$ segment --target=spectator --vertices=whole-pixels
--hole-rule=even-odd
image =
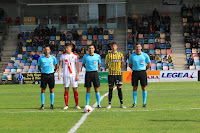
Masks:
[[[27,40],[26,39],[27,44],[27,48],[29,46],[32,46],[32,40],[29,36]]]
[[[42,46],[44,43],[46,45],[49,44],[49,39],[48,36],[46,36],[44,37],[44,41],[43,38],[40,38],[40,43],[41,43],[40,45]],[[43,40],[43,41],[42,41]]]
[[[60,41],[66,41],[66,31],[62,31],[62,34],[60,36]]]
[[[158,61],[161,61],[161,59],[158,54],[156,54],[155,59],[156,63]]]
[[[18,45],[18,53],[21,54],[22,52],[22,48],[23,46],[21,42],[19,42]]]
[[[66,35],[66,39],[67,41],[71,41],[73,36],[72,35],[69,30]]]
[[[194,62],[194,60],[192,56],[191,54],[188,60],[188,69],[189,67],[189,66],[193,66]]]
[[[173,63],[173,59],[169,54],[167,61],[169,63]]]
[[[198,45],[197,44],[196,40],[194,38],[191,43],[191,48],[197,48]]]
[[[167,56],[165,56],[162,60],[163,63],[167,63]]]
[[[52,25],[51,32],[51,36],[55,36],[56,34],[56,28],[53,26]]]
[[[23,84],[23,76],[20,71],[18,78],[19,84]]]
[[[32,44],[33,47],[38,47],[38,40],[35,38],[34,37]]]
[[[47,27],[46,26],[45,31],[46,35],[49,36],[50,36],[50,34],[51,30]]]
[[[99,35],[102,35],[103,33],[103,29],[102,24],[99,29]]]
[[[159,15],[157,9],[155,8],[153,12],[153,16],[156,17]]]
[[[154,33],[154,31],[155,31],[153,26],[151,24],[148,29],[149,34],[150,33]]]
[[[94,32],[92,26],[90,24],[90,28],[88,30],[88,35],[93,35]]]
[[[39,46],[43,46],[44,44],[44,41],[42,37],[40,37],[39,42]],[[47,43],[45,43],[45,46],[49,44],[49,42]]]
[[[22,32],[21,31],[18,35],[18,39],[23,38]]]
[[[57,43],[56,44],[55,42],[53,51],[58,51],[58,47],[59,47]]]
[[[150,60],[155,60],[155,55],[154,54],[150,54]]]
[[[77,29],[75,27],[75,25],[74,25],[72,30],[71,31],[73,38],[73,40],[78,40],[79,36],[78,37]]]
[[[166,33],[170,33],[170,25],[167,23],[164,28],[164,29]]]
[[[28,51],[27,60],[32,60],[32,56],[33,57],[30,51],[29,53]]]
[[[35,36],[39,36],[40,31],[39,27],[36,27],[35,31],[34,29],[34,34]]]
[[[36,53],[33,57],[33,60],[38,60],[40,56],[37,54]]]
[[[98,35],[99,33],[99,28],[96,27],[98,26],[95,26],[94,31],[94,35]]]
[[[24,42],[24,40],[21,36],[18,41],[19,42],[23,44]]]
[[[104,50],[101,56],[101,58],[105,59],[106,55]]]

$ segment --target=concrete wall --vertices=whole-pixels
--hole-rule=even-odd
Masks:
[[[5,3],[0,3],[0,7],[4,9],[4,11],[9,15],[7,16],[12,18],[12,20],[15,20],[16,17],[21,16],[21,12],[20,9],[21,11],[20,5],[14,3],[10,3],[4,4]]]
[[[127,0],[127,13],[134,14],[148,14],[152,13],[155,7],[160,13],[180,13],[180,12],[182,5],[162,5],[162,0]],[[200,1],[198,0],[183,0],[183,4],[184,3],[187,5],[192,5],[194,3],[200,3]]]

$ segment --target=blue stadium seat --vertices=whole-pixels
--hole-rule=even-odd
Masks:
[[[103,43],[103,44],[107,45],[108,44],[108,40],[104,40]]]
[[[6,69],[11,69],[11,66],[7,66]]]
[[[132,29],[132,24],[128,24],[128,29]]]
[[[76,41],[76,45],[81,45],[81,41]]]
[[[186,49],[186,53],[189,54],[191,54],[191,49]]]
[[[11,69],[11,73],[16,73],[18,71],[15,69]]]
[[[152,38],[150,39],[154,38],[154,34],[149,34],[149,38]]]
[[[14,63],[14,66],[18,66],[18,63]]]
[[[113,35],[109,35],[109,40],[113,40],[114,38],[114,36]]]
[[[163,63],[163,66],[168,66],[168,63]]]
[[[59,49],[59,51],[62,51],[64,48],[64,46],[60,46]]]
[[[149,43],[152,44],[154,43],[154,39],[149,39]]]
[[[83,62],[83,59],[79,59],[79,62]]]
[[[98,35],[98,39],[101,40],[103,39],[103,35]]]
[[[20,57],[16,57],[16,60],[21,60],[21,58]]]
[[[32,60],[32,64],[31,65],[34,63],[35,64],[37,64],[37,60]]]
[[[29,72],[34,72],[34,70],[33,69],[29,69]]]
[[[24,41],[23,46],[26,46],[27,42],[25,42]]]
[[[143,44],[144,40],[143,39],[139,39],[138,42],[141,44]]]
[[[38,51],[43,51],[43,47],[42,46],[38,46]]]
[[[70,41],[66,41],[66,44],[72,42]]]
[[[83,30],[85,31],[82,31],[82,35],[87,35],[87,31]]]
[[[88,35],[88,40],[92,40],[92,35]]]
[[[61,55],[62,54],[57,54],[57,57],[60,57]]]
[[[32,51],[32,47],[27,47],[27,51],[30,52]]]
[[[50,40],[53,41],[55,40],[55,36],[50,36]]]
[[[166,47],[166,45],[165,44],[161,44],[161,49],[165,49]]]
[[[26,61],[27,60],[21,60],[20,63],[24,63],[25,65]]]
[[[154,62],[155,64],[155,60],[151,60],[152,65]]]
[[[155,50],[154,49],[150,49],[150,54],[155,54]]]
[[[128,49],[131,50],[132,50],[132,44],[128,44]]]
[[[156,70],[156,67],[155,66],[151,66],[151,70]]]

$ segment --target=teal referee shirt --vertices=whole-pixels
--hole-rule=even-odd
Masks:
[[[58,64],[57,63],[57,60],[54,56],[50,55],[48,59],[45,55],[43,56],[41,56],[38,60],[38,66],[40,66],[42,68],[41,73],[46,73],[47,74],[54,73],[54,65]]]
[[[83,64],[87,65],[86,66],[86,71],[90,72],[91,71],[98,71],[98,64],[101,63],[101,58],[99,54],[94,53],[93,56],[89,56],[91,55],[89,54],[84,55],[83,60]]]

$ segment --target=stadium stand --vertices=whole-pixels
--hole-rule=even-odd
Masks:
[[[57,31],[53,26],[52,29],[48,29],[48,26],[46,29],[42,29],[40,30],[38,26],[33,32],[20,32],[18,35],[18,39],[19,39],[17,48],[15,54],[13,54],[5,70],[5,73],[11,73],[20,72],[24,73],[39,72],[38,70],[37,61],[40,56],[44,55],[44,51],[43,51],[46,46],[49,46],[51,49],[51,55],[55,56],[56,57],[58,62],[61,55],[61,54],[65,53],[64,48],[65,44],[70,43],[74,44],[73,45],[73,49],[74,53],[78,54],[80,58],[79,63],[80,71],[82,71],[82,57],[86,54],[88,53],[87,49],[89,45],[93,44],[96,48],[96,53],[100,54],[102,58],[101,69],[101,71],[105,71],[105,57],[107,53],[107,51],[111,49],[109,45],[112,41],[113,43],[114,35],[114,29],[104,30],[102,27],[100,28],[95,27],[94,30],[91,26],[88,30],[76,30],[74,25],[73,30],[61,31]]]
[[[138,43],[142,44],[143,50],[143,52],[147,53],[150,57],[152,65],[151,66],[151,70],[174,70],[173,59],[169,58],[172,56],[168,56],[172,53],[171,47],[170,30],[170,18],[168,14],[160,15],[159,14],[156,10],[154,10],[152,15],[148,16],[144,15],[143,17],[139,17],[138,15],[133,15],[129,17],[128,18],[128,41],[127,39],[128,44],[127,45],[128,53],[130,53],[134,52],[136,44]],[[165,57],[166,61],[163,61]],[[130,70],[130,67],[126,69]],[[127,56],[127,60],[128,58],[130,56]]]
[[[192,70],[196,69],[199,70],[200,70],[199,56],[200,54],[200,29],[199,25],[200,15],[200,8],[199,4],[197,5],[193,5],[191,9],[189,6],[187,8],[186,5],[183,5],[181,9],[181,14],[183,23],[184,43],[185,41],[186,54],[188,61],[188,68]]]

